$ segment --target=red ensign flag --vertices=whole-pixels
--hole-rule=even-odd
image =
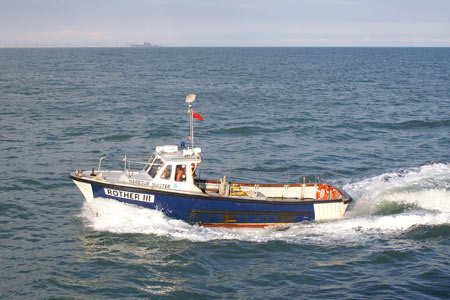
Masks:
[[[203,119],[203,117],[201,115],[194,111],[193,114],[193,118],[194,118],[198,119],[202,121]]]

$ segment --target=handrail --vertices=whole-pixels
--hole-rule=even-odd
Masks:
[[[136,161],[138,160],[128,159],[127,157],[127,161],[130,162],[132,162],[138,164],[147,165],[145,164],[150,164],[150,162],[146,161],[148,162]]]
[[[263,178],[273,178],[272,174],[277,174],[276,178],[281,180],[267,180],[274,182],[283,182],[283,175],[284,177],[284,184],[294,183],[298,183],[302,184],[304,182],[303,180],[304,176],[306,183],[310,183],[319,182],[319,176],[315,175],[304,175],[298,172],[278,172],[267,170],[263,171],[259,170],[227,169],[225,173],[230,181],[243,180],[249,180],[256,179],[255,184],[259,184],[264,181]],[[125,164],[125,170],[130,171],[131,167],[131,163],[141,165],[148,165],[152,163],[149,161],[144,162],[139,160],[130,159],[125,156],[123,160]],[[200,179],[200,174],[206,172],[206,174],[211,173],[215,174],[220,176],[222,174],[216,174],[219,172],[209,172],[205,168],[202,173],[201,167],[196,170],[198,175],[197,179]],[[103,161],[108,156],[102,156],[99,161],[98,170],[101,170],[101,166]],[[256,174],[252,176],[248,176],[251,174]],[[245,178],[238,178],[243,176]]]
[[[298,172],[286,172],[276,173],[272,171],[264,171],[232,169],[228,169],[223,172],[213,171],[206,169],[200,169],[199,167],[198,171],[207,172],[205,173],[212,177],[217,176],[222,177],[219,175],[225,174],[228,180],[232,182],[245,182],[249,180],[255,180],[255,184],[260,184],[266,182],[280,183],[284,183],[285,185],[295,183],[303,184],[303,182],[308,183],[315,183],[320,182],[319,176],[315,175],[305,175]]]
[[[100,171],[101,167],[102,160],[105,158],[106,158],[106,156],[102,156],[99,161],[98,167],[97,170]]]
[[[127,158],[125,154],[123,161],[125,165],[125,169],[130,169],[131,165],[131,161],[133,164],[146,165],[150,164],[150,162],[145,162],[137,160]],[[99,159],[98,167],[97,170],[101,170],[102,163],[105,158],[110,158],[110,156],[105,156],[107,155],[103,156]],[[127,165],[128,162],[128,167],[126,167]]]

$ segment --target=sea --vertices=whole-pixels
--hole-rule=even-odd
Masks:
[[[159,48],[82,48],[0,49],[0,299],[450,299],[450,48]],[[344,217],[340,219],[254,229],[204,228],[168,218],[161,213],[101,198],[87,203],[68,175],[76,170],[96,170],[102,156],[102,169],[124,169],[124,156],[131,160],[130,169],[140,169],[156,146],[188,143],[189,123],[185,98],[188,93],[197,94],[194,109],[204,120],[194,120],[194,145],[202,148],[203,162],[199,176],[216,180],[222,176],[260,182],[301,182],[303,176],[320,179],[345,190],[354,198]]]

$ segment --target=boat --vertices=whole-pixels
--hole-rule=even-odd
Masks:
[[[148,160],[142,162],[144,166],[139,170],[131,170],[130,161],[125,154],[123,170],[102,170],[101,165],[103,156],[100,160],[97,169],[77,170],[69,175],[87,201],[93,201],[97,198],[107,198],[162,212],[170,218],[181,220],[190,224],[208,227],[261,227],[288,224],[306,221],[315,221],[342,218],[352,198],[343,190],[323,182],[307,182],[304,176],[301,182],[282,184],[265,183],[231,182],[225,175],[217,180],[200,179],[196,172],[202,161],[202,149],[194,145],[194,119],[203,119],[203,117],[192,109],[196,94],[188,94],[185,100],[188,106],[190,128],[189,145],[182,142],[178,145],[169,145],[157,146],[154,152]]]

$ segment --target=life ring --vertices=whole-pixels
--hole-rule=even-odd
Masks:
[[[321,184],[320,184],[316,192],[316,199],[319,200],[324,200],[328,199],[329,195],[329,188],[327,184],[323,183]]]
[[[330,187],[329,191],[330,190],[332,194],[332,199],[338,199],[342,197],[343,196],[341,192],[337,189],[333,187]]]

